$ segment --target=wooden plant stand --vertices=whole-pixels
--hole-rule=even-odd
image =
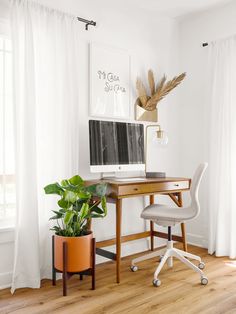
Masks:
[[[95,266],[96,246],[96,242],[94,237],[92,240],[92,267],[86,270],[79,272],[68,272],[67,269],[67,262],[68,246],[66,242],[63,242],[63,271],[57,270],[54,266],[54,234],[52,237],[52,283],[55,287],[56,283],[56,273],[62,273],[63,287],[63,296],[67,296],[67,285],[68,279],[70,279],[73,275],[78,274],[80,275],[80,280],[83,280],[83,275],[88,275],[92,276],[92,290],[95,290]]]

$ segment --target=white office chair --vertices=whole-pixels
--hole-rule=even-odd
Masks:
[[[180,208],[169,207],[165,205],[152,204],[146,207],[143,211],[141,215],[142,218],[153,221],[158,225],[168,227],[168,238],[167,247],[161,250],[154,252],[148,254],[137,258],[131,261],[131,270],[135,271],[139,270],[135,263],[146,260],[151,258],[160,256],[160,262],[154,274],[153,285],[157,287],[161,285],[161,281],[157,278],[166,261],[168,266],[171,267],[173,266],[173,257],[175,257],[191,268],[195,271],[200,274],[201,278],[201,284],[205,286],[208,282],[208,278],[204,276],[203,270],[205,266],[200,257],[184,251],[174,248],[171,233],[171,227],[175,225],[195,218],[199,215],[200,211],[200,206],[198,198],[198,193],[199,187],[203,174],[206,169],[208,165],[207,163],[201,163],[198,167],[194,175],[191,185],[190,191],[191,199],[190,207]],[[198,267],[187,259],[192,259],[199,262]]]

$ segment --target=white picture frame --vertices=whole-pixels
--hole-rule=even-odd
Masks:
[[[90,116],[95,117],[118,119],[123,119],[125,120],[130,119],[130,56],[126,50],[116,48],[97,43],[90,43],[90,67],[90,99],[89,112]]]

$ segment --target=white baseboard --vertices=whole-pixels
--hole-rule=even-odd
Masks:
[[[187,243],[190,244],[200,247],[204,248],[208,248],[208,242],[206,238],[202,236],[190,233],[187,233]]]
[[[0,273],[0,283],[1,281],[0,289],[3,289],[10,288],[12,279],[12,272],[7,272],[5,273]]]

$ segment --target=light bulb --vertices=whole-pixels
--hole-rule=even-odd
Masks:
[[[164,146],[168,144],[168,137],[166,133],[162,130],[161,129],[159,130],[154,132],[152,140],[155,144],[162,146]]]
[[[157,137],[156,140],[157,144],[162,146],[166,146],[168,143],[168,138],[165,132],[161,131],[163,132],[162,137]]]

